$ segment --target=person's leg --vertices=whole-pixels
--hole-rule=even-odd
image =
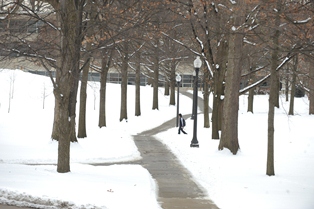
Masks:
[[[178,132],[179,135],[180,133],[181,127],[179,127]]]

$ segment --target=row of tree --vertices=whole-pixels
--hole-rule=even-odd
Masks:
[[[209,108],[209,94],[213,92],[212,139],[220,139],[219,149],[227,148],[235,155],[239,149],[238,136],[238,122],[239,94],[249,93],[249,111],[253,112],[253,98],[256,89],[266,82],[270,83],[269,96],[267,175],[274,175],[273,143],[274,139],[274,108],[279,106],[279,93],[282,82],[286,90],[291,88],[291,102],[289,114],[293,114],[293,96],[296,84],[308,93],[310,101],[310,114],[314,114],[314,71],[313,66],[314,36],[314,6],[312,1],[308,0],[293,1],[289,0],[241,0],[235,1],[171,0],[16,0],[14,1],[2,1],[1,10],[1,56],[6,59],[18,56],[40,64],[50,73],[55,95],[55,111],[52,138],[59,141],[57,172],[70,172],[70,142],[87,136],[85,120],[86,114],[86,93],[88,72],[92,69],[100,73],[100,98],[99,127],[106,127],[106,80],[110,68],[116,68],[121,73],[121,102],[120,121],[127,119],[127,94],[128,74],[131,69],[136,75],[135,83],[136,91],[135,96],[136,100],[135,115],[141,116],[140,97],[140,75],[145,74],[153,88],[153,109],[158,109],[158,92],[159,74],[165,76],[165,94],[170,94],[170,105],[175,105],[175,79],[176,69],[179,64],[186,61],[191,63],[195,56],[200,56],[204,64],[202,70],[204,85],[204,128],[210,128]],[[78,130],[76,135],[76,108],[78,88],[81,78]],[[56,72],[56,79],[52,75],[52,70]],[[246,87],[240,89],[240,82]]]

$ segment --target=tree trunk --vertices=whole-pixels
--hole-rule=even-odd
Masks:
[[[289,68],[287,67],[285,71],[286,71],[285,82],[285,93],[286,103],[289,99],[289,73],[288,75],[289,71]]]
[[[273,175],[275,175],[274,166],[274,117],[275,107],[274,102],[276,101],[271,101],[271,99],[269,99],[269,103],[268,122],[268,136],[267,155],[267,167],[266,174],[270,176]],[[271,94],[270,97],[273,97]],[[272,81],[272,78],[271,79]]]
[[[279,77],[277,74],[277,80],[276,81],[277,83],[276,84],[277,86],[276,99],[275,107],[279,108],[280,107],[279,102],[280,90],[279,86],[280,88],[280,82]],[[278,74],[278,72],[276,73]]]
[[[100,74],[100,101],[99,110],[99,120],[98,125],[101,129],[101,127],[106,127],[106,85],[107,79],[108,69],[107,69],[103,67],[102,66],[102,70]]]
[[[165,85],[164,90],[164,94],[165,96],[169,96],[170,95],[169,92],[169,83],[167,79],[165,79],[164,87]]]
[[[63,1],[60,5],[61,29],[62,34],[61,53],[60,79],[54,92],[55,98],[57,101],[58,109],[60,114],[59,117],[57,127],[59,131],[57,172],[61,173],[70,172],[70,141],[73,134],[73,129],[75,132],[75,109],[77,90],[77,86],[79,78],[79,66],[81,42],[81,27],[83,6],[82,2],[78,2],[68,1]]]
[[[109,69],[112,56],[112,50],[109,51],[109,55],[107,54],[105,50],[103,50],[103,54],[101,62],[100,84],[100,101],[99,110],[99,121],[98,125],[101,129],[101,127],[106,127],[106,89],[107,77]]]
[[[99,120],[98,125],[101,129],[101,127],[106,127],[106,82],[107,78],[108,70],[103,69],[100,74],[100,97],[99,114]]]
[[[70,130],[71,126],[70,126],[68,106],[69,105],[70,89],[65,89],[60,92],[54,91],[55,97],[58,103],[60,116],[59,115],[57,127],[60,133],[58,143],[58,153],[57,168],[57,172],[62,173],[70,172],[70,134],[71,136]],[[67,84],[63,82],[59,82],[61,83],[60,89],[62,88],[61,86],[66,86]]]
[[[292,76],[291,87],[290,97],[289,110],[288,115],[294,115],[294,101],[295,91],[296,87],[295,89],[296,79],[296,75],[294,72]]]
[[[273,46],[273,50],[271,60],[270,92],[269,99],[268,125],[268,135],[267,156],[267,165],[266,174],[269,176],[275,175],[274,164],[274,121],[275,107],[277,100],[278,85],[277,83],[278,79],[276,69],[278,65],[279,38],[280,34],[279,28],[280,24],[281,4],[281,0],[277,0],[277,11],[275,19],[275,32],[273,38],[272,36]]]
[[[79,120],[78,131],[78,138],[82,138],[87,137],[86,126],[86,110],[87,90],[88,76],[92,57],[91,50],[91,41],[87,41],[86,46],[86,52],[87,52],[84,57],[84,65],[82,71],[81,85],[80,94]],[[87,39],[93,36],[93,32],[94,19],[96,18],[95,11],[96,11],[95,4],[92,3],[88,5],[88,9],[91,10],[87,13],[87,17],[89,20],[87,23],[87,33],[86,35]]]
[[[140,68],[141,59],[141,55],[138,51],[136,54],[137,58],[136,60],[137,66],[136,64],[135,81],[135,116],[139,116],[141,115],[140,96],[140,73],[141,69]]]
[[[77,70],[73,72],[72,73],[75,78],[75,79],[73,82],[73,87],[70,93],[70,97],[69,112],[69,116],[71,119],[71,126],[70,133],[71,133],[70,137],[70,141],[73,142],[77,142],[76,131],[76,113],[77,95],[78,91],[79,75],[80,75],[79,70],[79,65],[77,65]]]
[[[84,66],[82,70],[81,86],[80,91],[80,102],[79,117],[78,134],[78,138],[82,138],[87,137],[86,128],[86,109],[87,91],[88,73],[89,73],[90,63],[91,57],[88,56],[85,61]],[[90,43],[88,43],[87,50],[90,49]]]
[[[219,109],[220,99],[218,93],[219,92],[214,92],[213,104],[212,119],[212,139],[220,139],[219,132]],[[218,85],[218,82],[215,81],[214,85]]]
[[[249,91],[248,98],[248,107],[247,112],[249,112],[253,113],[254,96],[254,92],[255,88],[251,88]],[[250,86],[253,82],[253,76],[250,76],[249,80],[249,84]]]
[[[209,96],[210,92],[209,87],[209,69],[208,71],[207,66],[205,66],[204,75],[204,88],[203,92],[204,92],[203,96],[204,114],[204,128],[208,128],[210,127],[209,114]]]
[[[246,111],[253,113],[253,109],[254,95],[254,88],[253,88],[249,90],[248,101],[248,110]]]
[[[228,41],[229,40],[226,39],[222,40],[218,48],[217,57],[217,63],[219,67],[214,70],[214,81],[213,86],[214,84],[213,93],[213,100],[212,121],[212,139],[220,139],[219,132],[221,129],[222,118],[223,110],[223,100],[222,96],[224,95],[224,83],[225,79],[226,65],[228,57]]]
[[[99,105],[99,114],[98,127],[100,128],[106,126],[107,126],[106,121],[106,96],[107,78],[109,69],[111,61],[113,49],[109,49],[107,52],[104,48],[102,52],[101,67],[100,78]]]
[[[288,115],[294,115],[294,99],[296,87],[296,77],[297,71],[298,59],[298,55],[296,55],[293,63],[292,77],[291,88],[290,97],[289,110]]]
[[[54,140],[58,141],[60,133],[58,129],[58,123],[60,114],[59,105],[57,99],[55,99],[54,114],[54,116],[53,125],[51,137],[53,141]],[[58,83],[60,82],[60,73],[61,75],[59,68],[61,68],[61,61],[62,63],[61,56],[56,59],[56,65],[58,69],[55,69],[55,82]],[[56,13],[57,24],[59,28],[60,27],[61,27],[60,13]],[[61,36],[62,37],[58,36],[60,35],[58,31],[56,34],[56,37],[61,37],[60,38],[60,40],[61,46],[63,41],[62,42],[63,37]],[[51,79],[53,79],[52,75],[50,75],[51,77]],[[60,53],[61,55],[61,50]]]
[[[239,95],[241,75],[242,61],[243,35],[240,31],[236,30],[236,31],[231,30],[229,41],[228,64],[226,79],[225,94],[224,101],[223,116],[221,138],[218,149],[221,150],[224,148],[228,148],[235,155],[239,149],[238,136],[238,121],[239,99]],[[237,10],[234,15],[234,25],[231,26],[237,28],[242,24],[243,20],[243,14],[241,14],[241,6],[243,5],[243,1],[238,1]]]
[[[58,128],[59,119],[60,113],[58,101],[59,100],[55,99],[54,116],[52,132],[51,137],[52,139],[58,141],[59,139],[60,134],[60,130]],[[60,71],[58,70],[56,70],[56,83],[59,83],[60,77]]]
[[[176,84],[175,77],[175,62],[173,59],[170,63],[170,102],[169,104],[174,106],[176,104],[175,99],[175,82]]]
[[[122,60],[121,77],[121,98],[120,117],[120,121],[124,120],[123,119],[127,120],[127,93],[128,75],[128,44],[126,41],[124,44],[124,56]]]
[[[169,75],[168,70],[169,69],[165,70],[164,86],[164,94],[165,96],[169,96],[170,94],[170,86]],[[170,68],[170,62],[167,62],[167,63]]]

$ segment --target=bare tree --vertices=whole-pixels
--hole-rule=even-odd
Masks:
[[[276,11],[274,15],[275,20],[274,25],[274,34],[272,38],[272,44],[273,48],[271,64],[271,74],[270,76],[271,82],[269,100],[268,124],[268,135],[267,158],[267,167],[266,174],[270,176],[275,175],[274,164],[274,120],[275,108],[277,101],[276,97],[278,90],[277,79],[278,81],[278,74],[276,69],[278,68],[278,64],[279,42],[280,33],[279,29],[280,23],[281,23],[280,16],[282,13],[282,2],[281,0],[277,0],[276,3]]]
[[[289,110],[288,114],[290,115],[294,115],[294,101],[296,86],[297,66],[298,68],[298,56],[297,54],[294,58],[293,63],[294,61],[293,66],[292,75],[291,88],[290,99]]]
[[[123,43],[123,47],[119,47],[123,49],[121,49],[122,64],[121,65],[121,97],[120,116],[120,121],[125,120],[127,120],[128,116],[127,115],[127,95],[128,77],[128,73],[129,51],[129,45],[128,41],[124,41]]]
[[[141,64],[141,54],[138,50],[138,52],[136,52],[136,67],[135,72],[136,70],[135,85],[135,116],[139,116],[141,115],[140,96],[140,86]]]
[[[113,48],[111,49],[103,49],[102,52],[101,60],[100,79],[100,95],[99,114],[99,120],[98,125],[100,128],[106,126],[106,91],[107,77],[109,69],[109,68],[111,65],[113,53]]]
[[[222,150],[223,148],[227,148],[234,154],[236,154],[239,148],[238,137],[238,119],[240,80],[241,76],[242,60],[243,36],[243,28],[240,26],[243,25],[244,19],[244,13],[241,9],[244,4],[244,0],[238,1],[233,10],[234,14],[232,15],[230,33],[229,38],[228,67],[226,79],[225,97],[223,114],[222,129],[222,133],[220,142],[219,146],[219,150]]]
[[[92,59],[92,42],[93,38],[95,35],[94,33],[95,21],[94,21],[97,17],[96,8],[96,4],[94,3],[90,3],[92,4],[88,4],[85,10],[85,15],[84,19],[88,20],[90,20],[85,22],[84,31],[86,35],[85,37],[85,41],[83,42],[85,46],[85,53],[83,53],[82,57],[83,61],[82,72],[81,80],[80,97],[79,116],[78,125],[78,138],[82,138],[87,137],[86,126],[86,108],[87,92],[87,88],[88,76]]]

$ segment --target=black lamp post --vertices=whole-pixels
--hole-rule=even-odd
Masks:
[[[197,110],[198,104],[197,106],[198,98],[198,90],[197,92],[198,86],[198,76],[199,70],[202,64],[202,62],[199,56],[198,55],[194,61],[194,66],[196,74],[195,75],[195,89],[193,93],[193,101],[194,107],[193,105],[194,116],[194,120],[193,137],[190,146],[191,147],[199,147],[199,146],[197,138]]]
[[[179,110],[179,87],[180,85],[181,77],[178,73],[176,77],[177,85],[177,107],[176,122],[176,127],[178,127],[178,122],[179,118],[178,120]]]
[[[196,84],[195,86],[195,81],[196,73],[197,72],[193,71],[193,95],[194,95],[197,89]],[[195,102],[193,98],[192,103],[192,114],[191,119],[194,120],[194,116],[195,114],[194,109],[195,103],[193,102]]]

